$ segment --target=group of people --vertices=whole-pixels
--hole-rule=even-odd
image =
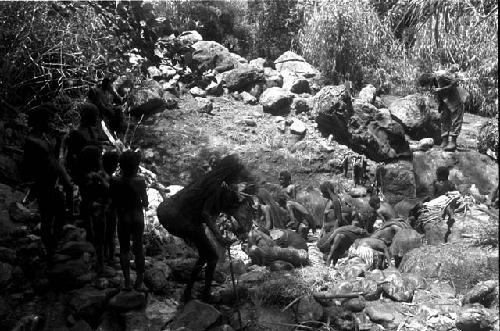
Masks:
[[[96,271],[98,275],[103,274],[105,263],[114,264],[116,232],[120,243],[120,262],[124,276],[126,289],[131,289],[130,271],[130,244],[132,240],[137,274],[135,288],[141,288],[144,274],[144,256],[142,242],[144,227],[144,210],[148,205],[145,179],[139,176],[140,154],[131,150],[121,152],[112,148],[103,135],[99,120],[103,119],[108,122],[111,128],[119,131],[122,127],[119,113],[116,108],[112,109],[109,102],[103,102],[109,95],[109,80],[105,79],[101,87],[93,90],[89,97],[93,103],[85,103],[79,106],[80,124],[78,128],[70,132],[66,140],[49,126],[58,110],[52,104],[43,104],[30,111],[28,121],[31,131],[25,141],[22,171],[24,178],[30,185],[28,199],[33,198],[37,200],[41,219],[41,239],[46,251],[47,261],[51,264],[65,224],[78,220],[82,221],[86,232],[86,239],[94,244],[96,255]],[[76,198],[75,193],[81,197],[78,209],[75,203]]]

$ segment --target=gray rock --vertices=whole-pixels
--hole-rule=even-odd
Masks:
[[[342,302],[342,307],[343,307],[347,310],[354,312],[362,312],[366,305],[366,303],[363,297],[358,297],[360,298],[354,298],[346,300]]]
[[[217,81],[211,81],[207,87],[205,88],[206,94],[210,95],[219,96],[223,94],[223,86],[221,82]]]
[[[418,142],[418,146],[417,148],[422,151],[426,151],[433,147],[434,143],[434,139],[432,138],[423,138]]]
[[[463,299],[463,304],[479,303],[486,307],[486,308],[490,308],[496,304],[498,306],[498,297],[499,291],[498,280],[488,280],[477,283],[471,290],[466,293]]]
[[[163,75],[163,74],[160,70],[160,69],[155,66],[149,66],[147,69],[149,77],[150,77],[153,79],[157,78],[158,79],[162,77]]]
[[[300,94],[305,93],[309,93],[311,92],[309,82],[307,79],[303,78],[296,78],[291,85],[290,90],[293,93]]]
[[[498,311],[475,307],[469,307],[461,310],[457,317],[456,322],[456,328],[462,331],[488,331],[498,329]],[[495,328],[495,323],[497,325]]]
[[[205,97],[207,93],[206,92],[206,91],[198,87],[194,87],[190,89],[190,93],[195,97]]]
[[[207,329],[217,321],[221,317],[221,313],[216,309],[212,306],[197,300],[190,300],[183,308],[175,317],[173,321],[169,325],[169,329],[176,330],[182,327],[188,328],[193,331],[203,331]]]
[[[255,67],[260,69],[264,69],[264,64],[266,63],[266,59],[260,57],[249,61],[249,64]]]
[[[295,310],[295,315],[298,323],[309,321],[318,321],[322,318],[323,314],[323,308],[312,296],[308,295],[301,298],[297,303]]]
[[[4,288],[8,286],[11,282],[12,278],[13,268],[10,264],[6,263],[0,262],[0,288]]]
[[[86,287],[72,292],[69,302],[69,309],[74,316],[87,322],[92,325],[97,325],[100,318],[104,310],[104,308],[107,302],[112,296],[119,291],[115,289],[98,290],[90,287]]]
[[[203,40],[203,37],[195,30],[191,30],[189,31],[185,31],[183,32],[178,36],[179,40],[183,42],[184,43],[193,44],[195,43]]]
[[[263,106],[264,113],[265,111],[274,115],[288,114],[290,111],[290,106],[294,97],[290,93],[283,89],[276,87],[266,89],[260,98],[260,102]]]
[[[16,261],[17,257],[16,251],[12,249],[5,247],[0,247],[0,262],[4,262],[9,264],[13,264]]]
[[[281,271],[289,271],[294,269],[295,267],[289,262],[278,260],[277,261],[273,261],[269,266],[270,270],[274,272]]]
[[[239,55],[229,52],[227,48],[214,41],[199,41],[192,45],[195,50],[193,54],[193,60],[198,70],[202,72],[212,69],[215,69],[219,72],[223,72],[238,67],[239,65],[247,63],[247,61]]]
[[[294,98],[291,108],[295,111],[295,114],[305,113],[309,111],[310,109],[309,103],[307,99],[303,98]]]
[[[439,115],[430,108],[430,101],[424,96],[418,94],[414,94],[396,100],[391,103],[388,108],[393,118],[401,124],[402,124],[407,134],[413,139],[417,140],[428,137],[433,138],[435,142],[439,144],[441,142],[439,122]]]
[[[297,119],[293,119],[293,121],[290,127],[290,131],[293,135],[294,134],[302,136],[305,135],[305,134],[307,130],[306,126],[301,120]]]
[[[59,254],[71,256],[73,258],[78,258],[82,256],[85,252],[90,253],[94,253],[95,251],[94,247],[91,243],[84,241],[69,241],[64,244],[58,252]]]
[[[374,305],[372,306],[366,307],[365,312],[373,322],[378,323],[386,323],[391,322],[393,321],[395,317],[394,316],[391,312],[386,310],[385,307],[381,307]]]
[[[54,286],[58,288],[71,288],[80,287],[91,280],[85,275],[88,275],[88,271],[90,268],[89,264],[80,258],[81,259],[67,261],[67,262],[56,263],[48,272],[48,276]]]
[[[229,91],[243,91],[248,89],[258,83],[261,83],[265,81],[264,74],[263,70],[250,65],[242,65],[234,69],[223,74],[223,78]]]
[[[240,93],[240,97],[242,98],[243,102],[247,104],[251,104],[252,105],[257,103],[257,99],[251,94],[248,92],[244,91]]]
[[[174,300],[169,298],[160,300],[154,299],[150,299],[145,310],[145,315],[149,323],[153,329],[161,329],[170,321],[174,318],[177,312],[179,304]]]
[[[372,103],[375,101],[375,97],[376,89],[373,85],[369,84],[364,87],[360,91],[357,99],[362,103]]]
[[[381,172],[380,173],[383,185],[384,195],[389,203],[393,205],[406,198],[416,198],[416,181],[412,163],[405,161],[399,161],[399,162],[387,164],[376,170]]]
[[[127,311],[140,308],[144,306],[146,302],[146,298],[144,293],[139,292],[135,291],[122,291],[110,299],[108,306],[112,309],[119,311]]]
[[[163,290],[167,287],[168,283],[168,279],[172,272],[170,268],[166,265],[163,267],[154,267],[145,271],[144,278],[144,283],[149,289],[155,293],[164,291]]]
[[[288,71],[300,76],[307,78],[318,76],[319,74],[318,70],[308,63],[307,63],[303,57],[291,51],[287,51],[280,56],[274,61],[276,69],[278,72]]]
[[[15,222],[24,223],[29,223],[36,222],[37,220],[36,214],[32,211],[24,206],[22,203],[18,202],[12,202],[9,206],[9,215],[11,220]]]
[[[213,110],[213,102],[205,98],[197,97],[195,98],[198,104],[197,109],[198,112],[201,113],[211,114]]]

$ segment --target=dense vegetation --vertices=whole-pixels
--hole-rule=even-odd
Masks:
[[[147,65],[156,64],[161,60],[155,52],[155,43],[162,37],[188,30],[198,30],[206,40],[215,40],[237,53],[248,58],[260,56],[273,60],[286,50],[294,50],[322,71],[326,82],[335,83],[348,79],[358,88],[367,83],[383,86],[389,93],[404,94],[414,92],[415,77],[427,70],[458,64],[464,75],[465,84],[473,94],[472,112],[491,116],[497,113],[495,102],[498,97],[498,4],[492,0],[352,0],[281,0],[275,1],[255,0],[185,1],[166,0],[155,2],[123,1],[113,2],[1,2],[0,8],[0,100],[22,109],[62,94],[74,96],[84,93],[88,85],[109,73],[121,74],[136,69],[138,76]],[[131,55],[141,59],[139,66],[133,67],[129,62]]]

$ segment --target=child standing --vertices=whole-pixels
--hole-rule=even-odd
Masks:
[[[109,264],[113,264],[113,259],[115,252],[115,242],[117,222],[116,217],[116,212],[111,204],[109,204],[106,209],[105,213],[106,225],[104,239],[104,257]],[[102,157],[103,169],[106,174],[108,178],[108,183],[115,179],[113,175],[116,170],[118,166],[119,160],[119,156],[118,152],[114,151],[106,151]]]
[[[120,246],[120,262],[125,280],[125,289],[131,289],[130,270],[130,241],[133,241],[132,250],[135,258],[137,277],[134,286],[137,290],[142,287],[145,262],[143,248],[144,216],[144,209],[148,207],[148,200],[146,190],[146,183],[144,179],[138,175],[139,166],[141,159],[139,154],[129,150],[125,152],[121,155],[119,160],[121,172],[121,176],[112,181],[111,190],[112,201],[113,207],[116,211],[118,219],[118,235]]]

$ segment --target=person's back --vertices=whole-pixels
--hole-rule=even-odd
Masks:
[[[125,213],[135,211],[141,211],[147,207],[146,182],[141,176],[136,174],[127,176],[123,175],[117,178],[112,182],[114,187],[113,192],[114,205],[119,213]]]

